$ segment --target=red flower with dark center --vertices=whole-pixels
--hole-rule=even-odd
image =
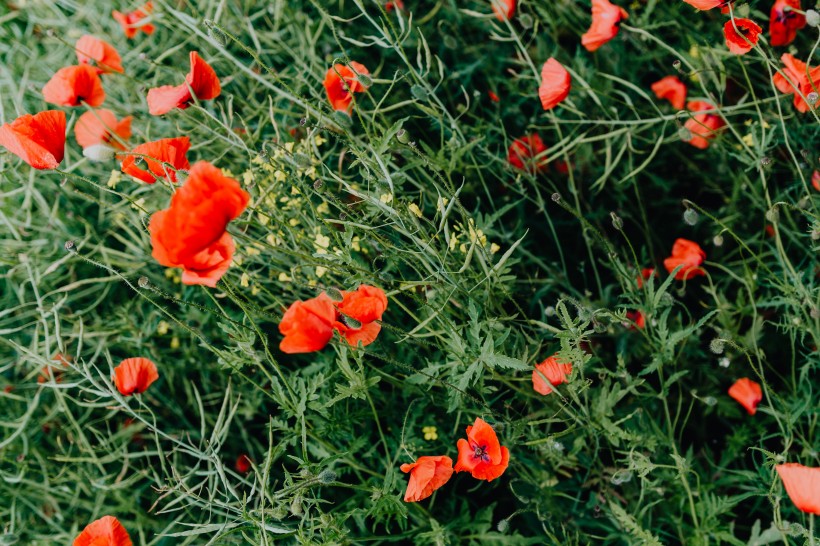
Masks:
[[[509,146],[507,159],[510,165],[517,169],[527,171],[532,173],[544,171],[548,169],[548,160],[543,154],[547,149],[542,140],[538,134],[531,134],[517,139]]]
[[[790,54],[785,54],[780,58],[785,66],[782,71],[783,75],[779,72],[773,76],[773,82],[779,91],[786,94],[794,94],[794,106],[799,112],[804,113],[814,107],[805,100],[809,94],[820,92],[820,67],[810,67]]]
[[[745,408],[750,415],[755,415],[758,404],[762,401],[763,396],[761,386],[754,381],[747,378],[740,378],[728,389],[728,394]]]
[[[609,2],[609,0],[592,0],[592,23],[590,28],[582,37],[582,45],[589,51],[594,51],[615,37],[619,30],[619,26],[622,21],[628,18],[627,12],[622,8]]]
[[[43,97],[46,102],[62,106],[78,106],[83,103],[93,107],[101,105],[106,97],[97,69],[86,64],[62,68],[57,71],[42,89]]]
[[[148,90],[147,101],[150,115],[162,115],[176,108],[185,109],[193,102],[194,98],[199,101],[210,100],[219,96],[221,92],[221,86],[218,78],[213,68],[194,51],[189,54],[190,69],[183,84],[175,86],[163,86]]]
[[[806,20],[805,15],[798,12],[802,9],[800,0],[776,0],[772,6],[770,13],[770,23],[769,27],[770,35],[770,45],[774,47],[789,45],[795,38],[798,30],[806,26]]]
[[[80,64],[89,64],[93,61],[95,63],[97,71],[101,73],[113,72],[124,73],[120,56],[114,47],[104,41],[89,35],[85,35],[76,42],[75,49]]]
[[[86,526],[84,530],[74,539],[73,546],[132,546],[132,542],[126,530],[118,520],[112,516],[104,516]]]
[[[127,141],[131,136],[131,116],[126,117],[118,122],[114,113],[106,109],[97,109],[99,110],[85,112],[77,121],[74,127],[75,139],[82,148],[104,144],[109,145],[120,150],[125,150],[125,145],[120,141]]]
[[[187,170],[190,166],[187,157],[187,153],[190,147],[190,141],[188,137],[175,137],[141,144],[133,149],[127,157],[123,160],[121,168],[123,172],[151,185],[158,179],[166,179],[171,182],[177,182],[176,170]]]
[[[719,130],[725,126],[725,120],[715,113],[703,111],[716,110],[713,105],[704,101],[692,101],[687,104],[687,109],[695,114],[687,120],[683,127],[689,132],[690,138],[686,142],[699,149],[706,149],[709,145],[709,141],[715,138]]]
[[[664,259],[664,266],[670,274],[679,266],[683,266],[675,275],[675,280],[686,280],[695,276],[705,276],[705,272],[700,266],[706,258],[706,254],[697,243],[684,239],[680,238],[675,241],[672,250],[671,257]]]
[[[153,9],[152,2],[148,2],[142,7],[132,12],[122,13],[116,10],[112,12],[112,17],[120,24],[124,31],[126,38],[130,39],[134,37],[137,33],[141,31],[148,35],[152,34],[155,30],[155,26],[146,20]]]
[[[318,297],[303,301],[294,301],[285,313],[279,325],[279,331],[284,335],[284,339],[280,342],[280,350],[286,353],[305,353],[318,351],[324,348],[333,336],[334,326],[337,314],[333,301],[323,291]]]
[[[564,383],[572,370],[572,364],[559,362],[555,355],[553,355],[537,365],[532,373],[532,379],[533,389],[540,394],[547,395],[553,392],[553,387]]]
[[[798,509],[809,514],[820,515],[820,467],[808,467],[795,463],[777,464],[775,468],[783,483],[789,497]]]
[[[40,170],[57,168],[63,159],[65,146],[66,117],[64,112],[55,110],[48,110],[34,115],[26,114],[9,123],[4,124],[0,129],[0,145],[21,159],[32,167]]]
[[[504,473],[509,463],[509,450],[500,444],[496,434],[490,425],[480,418],[476,418],[474,425],[466,427],[468,439],[458,439],[458,460],[454,468],[455,472],[468,471],[476,479],[491,481]]]
[[[515,12],[516,6],[516,0],[490,0],[494,14],[499,21],[507,20],[512,18]]]
[[[668,100],[673,107],[678,110],[682,110],[685,105],[687,93],[687,86],[676,76],[669,75],[651,85],[651,89],[658,99]]]
[[[541,76],[541,81],[539,89],[539,97],[544,110],[552,109],[566,99],[571,89],[571,77],[568,71],[554,58],[549,58],[542,67]]]
[[[141,357],[124,359],[114,370],[115,374],[114,382],[118,390],[122,395],[127,396],[137,393],[143,393],[155,381],[159,378],[157,367],[151,360]]]
[[[357,62],[351,61],[348,66],[341,64],[336,64],[327,71],[325,77],[323,84],[326,91],[329,102],[334,110],[341,110],[350,113],[353,107],[352,103],[353,99],[352,94],[365,91],[367,88],[359,79],[359,75],[369,76],[370,74],[367,68],[363,65]]]
[[[417,502],[429,497],[435,491],[448,482],[453,473],[453,463],[451,458],[446,456],[421,456],[414,463],[401,465],[400,470],[405,473],[410,473],[410,477],[404,498],[405,502]]]
[[[749,52],[757,44],[762,28],[754,22],[748,19],[742,18],[736,18],[728,20],[724,25],[724,34],[727,46],[730,52],[734,54],[741,55]]]

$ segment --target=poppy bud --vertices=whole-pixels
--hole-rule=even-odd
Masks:
[[[105,144],[97,144],[90,146],[83,149],[83,156],[94,162],[104,162],[113,159],[116,153],[115,149]]]
[[[325,469],[320,473],[318,477],[320,481],[324,484],[329,484],[335,482],[337,478],[337,473],[329,469]]]
[[[814,10],[810,9],[805,12],[806,24],[812,27],[817,27],[820,23],[820,13]]]
[[[346,110],[336,110],[333,115],[334,121],[344,129],[348,129],[352,127],[352,119],[350,115]]]
[[[694,226],[698,222],[699,216],[697,212],[693,209],[687,208],[683,214],[683,218],[686,224]]]

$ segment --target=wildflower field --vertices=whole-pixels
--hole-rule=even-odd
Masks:
[[[808,0],[161,0],[131,3],[114,0],[0,0],[0,544],[97,546],[229,544],[611,545],[820,545],[820,258],[820,14]]]

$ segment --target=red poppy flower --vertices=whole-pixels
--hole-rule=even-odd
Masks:
[[[64,156],[66,123],[66,117],[64,112],[55,110],[48,110],[34,115],[26,114],[9,123],[4,124],[0,129],[0,145],[21,159],[32,167],[40,170],[57,168]]]
[[[687,94],[687,86],[676,76],[669,75],[651,85],[651,89],[657,98],[663,100],[668,100],[674,109],[681,110],[684,108]]]
[[[504,21],[513,17],[516,7],[516,0],[490,0],[491,2],[493,11],[496,17],[500,21]]]
[[[405,473],[410,473],[410,477],[404,498],[405,502],[417,502],[429,497],[435,491],[448,482],[453,473],[453,463],[451,458],[447,456],[421,456],[414,463],[401,465],[400,470]]]
[[[770,46],[784,46],[790,44],[795,38],[798,30],[802,29],[806,24],[806,20],[805,15],[798,12],[802,9],[800,0],[776,0],[772,6],[770,13],[770,23],[769,27],[770,35]],[[786,7],[793,8],[787,11]]]
[[[634,323],[634,327],[631,323],[629,326],[629,330],[640,329],[644,329],[646,324],[646,319],[645,314],[641,311],[628,311],[626,314],[627,319],[628,319]]]
[[[403,10],[404,8],[403,0],[395,0],[386,2],[385,6],[385,10],[389,13],[394,10]]]
[[[99,110],[85,112],[76,122],[74,128],[75,137],[78,144],[83,148],[102,144],[109,145],[120,150],[125,150],[125,146],[119,141],[127,141],[131,136],[131,126],[132,116],[127,116],[118,122],[114,113],[106,109],[97,109]],[[120,140],[114,139],[115,134]]]
[[[163,86],[148,90],[147,101],[150,115],[162,115],[176,108],[185,109],[191,104],[194,98],[200,101],[213,99],[219,96],[221,92],[220,82],[213,68],[194,51],[189,53],[190,70],[185,79],[184,83],[177,86]]]
[[[480,418],[476,418],[474,425],[466,427],[468,439],[458,439],[458,460],[454,468],[455,472],[469,471],[475,479],[491,481],[503,474],[509,463],[509,452],[507,448],[500,445],[497,435],[491,426]]]
[[[517,139],[509,146],[507,160],[515,169],[524,170],[533,173],[547,170],[548,166],[547,158],[542,155],[547,149],[542,140],[538,134],[531,134]]]
[[[675,275],[675,280],[686,280],[691,277],[696,276],[705,276],[705,272],[700,266],[706,258],[706,254],[697,243],[684,239],[680,238],[675,241],[672,251],[671,257],[664,259],[664,266],[670,274],[678,265],[684,265]]]
[[[86,64],[62,68],[57,71],[42,89],[43,97],[46,102],[62,106],[77,106],[84,102],[88,105],[94,107],[101,105],[106,97],[97,69]]]
[[[799,510],[811,514],[820,515],[820,467],[807,467],[797,463],[787,463],[774,466],[782,481],[789,497]]]
[[[327,71],[325,77],[323,84],[327,94],[330,104],[334,110],[342,110],[350,113],[352,109],[352,94],[366,90],[368,88],[358,80],[358,76],[361,75],[369,76],[370,74],[367,68],[363,65],[357,62],[351,61],[349,67],[342,64],[336,64]]]
[[[688,132],[690,136],[688,143],[697,148],[702,149],[706,149],[709,145],[709,140],[714,139],[718,131],[725,126],[725,121],[718,115],[714,113],[699,113],[701,112],[716,109],[713,105],[704,101],[692,101],[687,104],[687,109],[691,111],[695,114],[686,121],[684,127]]]
[[[121,171],[149,184],[153,184],[157,179],[165,178],[171,182],[177,182],[176,170],[187,170],[190,166],[186,155],[190,146],[190,141],[188,137],[175,137],[142,144],[134,148],[122,162]],[[172,168],[166,167],[165,164],[169,164]]]
[[[786,66],[783,69],[783,75],[779,72],[773,76],[773,81],[777,89],[781,92],[787,94],[794,94],[794,105],[797,110],[802,113],[806,112],[812,107],[804,98],[813,92],[817,93],[820,89],[820,67],[809,67],[807,76],[807,65],[790,54],[784,54],[781,58],[782,63]]]
[[[758,404],[763,400],[761,386],[754,381],[747,378],[740,378],[728,389],[728,394],[745,408],[750,415],[754,415]]]
[[[609,2],[609,0],[592,0],[592,23],[590,28],[582,37],[582,45],[589,51],[594,51],[609,41],[617,35],[619,28],[620,22],[628,18],[627,12],[622,8]]]
[[[724,24],[724,33],[726,44],[730,52],[737,55],[741,55],[747,53],[757,44],[762,28],[753,21],[743,18],[735,18],[733,21],[731,19]]]
[[[532,379],[533,389],[540,394],[547,395],[554,391],[552,387],[566,382],[566,378],[572,371],[572,363],[560,363],[554,354],[542,362],[536,365],[532,373]],[[544,376],[549,382],[545,381]]]
[[[155,213],[151,218],[149,225],[153,250],[152,255],[161,265],[183,268],[182,284],[214,287],[230,266],[235,247],[232,237],[226,231],[227,224],[239,216],[247,206],[250,196],[242,189],[237,181],[222,174],[221,170],[206,162],[201,160],[191,167],[188,179],[172,196],[169,208]]]
[[[651,276],[658,276],[654,268],[642,268],[640,274],[636,279],[638,288],[642,288],[645,280],[648,280]]]
[[[367,285],[361,285],[355,292],[342,291],[343,299],[336,307],[341,315],[335,321],[334,326],[351,346],[356,346],[360,341],[365,347],[374,341],[381,329],[381,325],[375,322],[381,318],[388,305],[388,300],[383,290]],[[354,325],[350,321],[344,322],[344,317],[348,317],[359,323]]]
[[[553,108],[562,102],[568,96],[571,86],[571,77],[568,71],[554,58],[549,58],[542,67],[541,76],[541,83],[539,87],[539,95],[543,109],[548,110]]]
[[[131,12],[123,13],[115,10],[112,13],[113,18],[120,24],[124,31],[126,38],[131,39],[140,31],[148,35],[152,34],[155,29],[154,25],[146,21],[147,17],[153,10],[152,2],[148,2],[140,8]]]
[[[820,172],[816,170],[812,172],[811,183],[813,187],[816,191],[820,192]]]
[[[84,530],[74,539],[73,546],[132,546],[132,542],[126,530],[118,520],[112,516],[105,516],[86,526]]]
[[[122,395],[127,396],[137,393],[142,393],[155,381],[159,378],[157,367],[151,360],[141,357],[124,359],[114,370],[115,374],[114,382],[118,390]]]
[[[683,0],[687,3],[699,10],[709,10],[718,7],[725,9],[731,2],[727,0]]]
[[[250,459],[247,455],[243,454],[236,459],[235,464],[235,470],[240,473],[245,474],[249,472],[252,467],[252,463]]]
[[[496,103],[500,102],[500,98],[496,93],[492,91],[488,91],[488,95],[491,101],[496,102]]]
[[[99,73],[113,72],[124,73],[124,70],[121,63],[121,58],[115,48],[106,42],[89,35],[85,35],[76,42],[75,48],[79,64],[90,64],[93,60]]]
[[[279,325],[279,330],[285,337],[280,343],[280,350],[288,354],[314,352],[323,349],[333,336],[333,331],[337,313],[332,301],[324,291],[318,297],[303,301],[294,301],[285,313]]]

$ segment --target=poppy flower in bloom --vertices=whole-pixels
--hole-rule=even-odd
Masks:
[[[728,389],[728,394],[745,408],[750,415],[755,415],[757,406],[762,400],[762,393],[761,386],[754,381],[747,378],[740,378]]]
[[[609,2],[609,0],[592,0],[592,23],[590,28],[582,37],[582,45],[589,51],[594,51],[609,41],[617,35],[619,28],[620,22],[628,18],[627,12],[622,8]]]
[[[148,16],[153,10],[152,2],[148,2],[140,8],[131,12],[122,13],[116,10],[112,12],[112,17],[120,24],[124,31],[126,38],[131,39],[140,31],[148,35],[152,34],[155,30],[155,26],[147,21]]]
[[[245,474],[249,472],[252,466],[250,458],[247,455],[243,454],[236,459],[235,463],[235,467],[236,471],[242,474]]]
[[[389,13],[394,10],[403,10],[404,8],[403,0],[395,0],[385,3],[385,10]]]
[[[410,473],[410,478],[404,498],[404,502],[417,502],[429,497],[435,491],[448,482],[453,473],[453,463],[451,458],[447,456],[421,456],[414,463],[401,465],[400,470],[405,473]]]
[[[368,88],[358,79],[359,75],[369,76],[370,74],[367,68],[363,65],[357,62],[351,61],[349,67],[342,64],[336,64],[327,71],[325,77],[323,84],[327,94],[330,104],[334,110],[342,110],[350,113],[352,109],[353,93],[365,91]]]
[[[78,106],[83,102],[90,106],[95,107],[101,105],[106,97],[97,69],[86,64],[65,67],[57,71],[42,89],[43,97],[46,102],[62,106]]]
[[[770,13],[770,23],[769,27],[770,35],[770,45],[775,47],[789,45],[795,38],[798,30],[802,29],[806,24],[805,14],[799,13],[801,9],[801,4],[800,0],[776,0],[772,6]]]
[[[687,104],[687,109],[695,114],[687,120],[684,126],[690,136],[686,142],[695,147],[701,149],[706,149],[709,145],[709,140],[714,139],[718,131],[725,126],[725,121],[718,115],[714,113],[700,113],[702,112],[716,109],[713,105],[704,101],[692,101]]]
[[[782,74],[778,71],[773,77],[773,81],[777,89],[781,92],[787,94],[794,94],[794,105],[797,110],[802,113],[807,112],[811,107],[809,103],[803,98],[820,89],[820,67],[807,67],[807,65],[790,54],[785,54],[781,57],[781,61],[785,66]]]
[[[673,107],[678,110],[682,110],[685,105],[687,93],[687,86],[676,76],[669,75],[651,85],[651,89],[657,98],[663,100],[668,100]]]
[[[819,192],[820,192],[820,171],[814,170],[811,179],[811,183],[815,190]]]
[[[344,299],[336,306],[340,314],[335,321],[334,326],[351,346],[356,346],[360,341],[365,347],[374,341],[381,329],[381,325],[374,321],[380,320],[388,305],[388,300],[383,290],[367,285],[362,285],[355,291],[341,291]],[[354,325],[348,318],[356,322]]]
[[[86,526],[84,530],[74,539],[73,546],[132,546],[132,542],[128,533],[119,521],[114,516],[104,516]]]
[[[554,58],[549,58],[542,67],[541,76],[541,83],[539,87],[539,96],[544,110],[548,110],[553,108],[562,102],[568,96],[571,86],[571,77],[568,71]]]
[[[636,329],[644,329],[646,324],[646,319],[645,314],[641,311],[628,311],[626,314],[627,319],[631,321],[635,325],[629,324],[629,328],[632,330]]]
[[[762,28],[753,21],[743,18],[737,18],[727,21],[724,25],[724,33],[726,44],[730,52],[737,55],[741,55],[747,53],[757,44]]]
[[[529,172],[540,172],[548,169],[547,159],[543,156],[536,161],[537,157],[544,153],[547,149],[542,140],[538,134],[531,134],[517,139],[509,146],[507,160],[515,168],[521,170],[525,170]]]
[[[142,393],[155,381],[159,378],[157,367],[152,361],[146,358],[139,357],[125,359],[114,369],[115,375],[114,381],[118,390],[122,395],[127,396],[137,393]]]
[[[670,274],[678,265],[684,265],[675,275],[675,280],[686,280],[691,277],[696,276],[705,276],[705,272],[700,266],[706,258],[706,254],[697,243],[685,239],[679,238],[674,242],[672,250],[671,257],[664,259],[664,266]]]
[[[90,35],[84,35],[75,43],[75,50],[80,64],[89,64],[93,61],[96,65],[97,71],[102,73],[113,72],[124,73],[120,56],[113,46],[102,40],[96,38]]]
[[[177,86],[163,86],[148,90],[147,101],[150,115],[162,115],[176,108],[185,109],[191,104],[194,98],[200,101],[213,99],[219,96],[221,92],[220,82],[213,68],[193,50],[189,55],[190,70],[186,76],[185,82]]]
[[[34,115],[26,114],[9,123],[4,124],[0,129],[0,145],[35,169],[56,169],[64,157],[66,122],[65,112],[54,110],[48,110]]]
[[[505,447],[501,446],[495,432],[491,426],[480,418],[476,418],[474,425],[466,427],[468,439],[458,439],[458,460],[454,468],[455,472],[469,471],[475,479],[491,481],[503,474],[509,463],[509,450]]]
[[[560,363],[554,355],[548,358],[536,366],[532,373],[532,379],[533,389],[540,394],[547,395],[554,391],[552,387],[566,382],[566,378],[572,372],[572,363]],[[544,376],[549,382],[545,381]]]
[[[718,7],[725,9],[731,2],[727,0],[684,0],[685,2],[699,10],[703,11],[712,9]]]
[[[799,510],[811,514],[820,515],[820,467],[809,467],[796,463],[787,463],[774,466],[782,481],[789,497]]]
[[[318,297],[303,301],[298,300],[292,303],[285,313],[279,325],[279,330],[285,337],[280,343],[280,350],[288,354],[315,352],[324,348],[332,337],[337,314],[332,300],[323,291]]]
[[[642,288],[645,280],[647,280],[653,276],[658,276],[654,268],[642,268],[640,274],[636,279],[638,288]]]
[[[106,109],[85,112],[75,123],[74,130],[76,141],[82,148],[86,148],[97,145],[109,145],[120,150],[125,150],[125,146],[113,136],[116,135],[120,141],[127,141],[131,136],[131,126],[132,116],[127,116],[118,122],[114,113]]]
[[[493,11],[496,17],[500,21],[504,21],[513,17],[516,7],[516,0],[490,0],[491,2]]]
[[[187,180],[172,196],[169,208],[155,213],[151,218],[149,225],[153,250],[152,255],[161,265],[183,268],[182,283],[189,285],[202,285],[213,287],[229,268],[235,248],[234,240],[226,231],[227,224],[239,216],[245,209],[250,198],[249,194],[242,189],[237,181],[222,174],[220,170],[208,162],[200,161],[192,166]]]
[[[172,182],[177,182],[176,170],[184,170],[189,168],[189,163],[186,155],[190,146],[190,141],[188,137],[175,137],[142,144],[134,148],[122,162],[121,171],[151,185],[158,179],[164,178]],[[168,168],[163,164],[169,164],[172,168]]]

